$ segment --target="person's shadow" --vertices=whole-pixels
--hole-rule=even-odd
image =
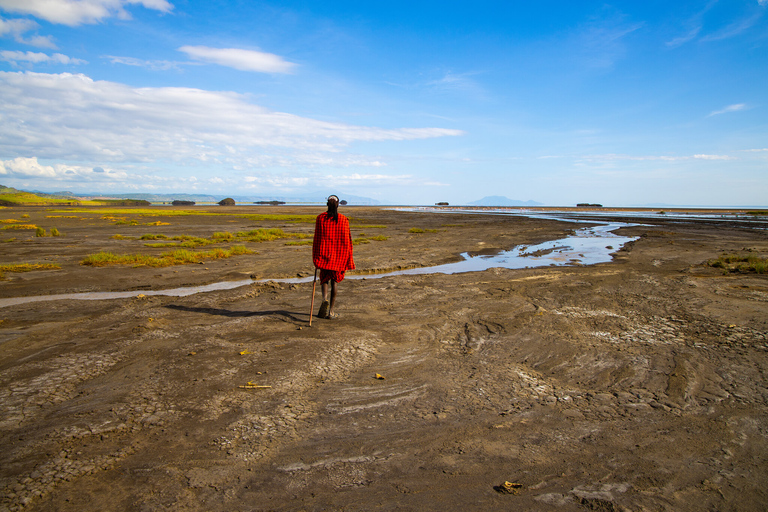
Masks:
[[[237,317],[249,317],[254,316],[258,317],[267,316],[282,316],[288,319],[298,322],[306,322],[306,314],[291,312],[284,310],[254,311],[234,311],[226,309],[202,307],[194,307],[170,304],[163,307],[174,310],[198,313],[202,313],[212,315],[216,315],[234,318]]]

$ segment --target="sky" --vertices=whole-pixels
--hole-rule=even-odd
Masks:
[[[0,0],[0,184],[26,190],[84,193],[182,193],[269,198],[322,197],[330,193],[371,198],[383,204],[465,204],[492,195],[562,207],[586,202],[614,206],[652,205],[768,206],[768,0],[656,1],[455,1],[221,0]]]

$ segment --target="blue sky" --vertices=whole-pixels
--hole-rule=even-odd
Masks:
[[[570,1],[382,2],[310,1],[84,0],[0,0],[0,183],[29,191],[207,193],[219,196],[310,197],[332,192],[373,198],[385,204],[462,204],[492,195],[564,206],[586,201],[614,206],[652,204],[742,206],[768,206],[768,0],[576,2]]]

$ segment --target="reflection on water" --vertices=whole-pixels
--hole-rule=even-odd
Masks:
[[[531,246],[522,246],[490,256],[473,256],[463,253],[464,260],[459,262],[429,267],[416,268],[380,274],[364,275],[348,275],[348,279],[373,279],[399,275],[448,274],[483,271],[492,268],[518,269],[551,266],[578,265],[589,265],[611,261],[611,254],[635,238],[621,237],[611,232],[629,224],[621,223],[611,223],[604,225],[576,230],[575,234],[566,238]],[[135,297],[139,295],[151,296],[158,295],[182,297],[198,293],[232,289],[255,283],[268,281],[288,283],[312,282],[313,276],[300,278],[228,281],[206,285],[160,290],[117,292],[92,292],[10,298],[0,299],[0,307],[4,307],[33,302],[56,300],[99,300]]]

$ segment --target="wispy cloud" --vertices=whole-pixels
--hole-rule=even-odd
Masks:
[[[162,60],[145,60],[132,57],[114,56],[105,56],[104,58],[108,59],[112,63],[144,68],[154,70],[162,70],[177,69],[188,63]]]
[[[673,39],[665,43],[668,46],[674,48],[678,47],[688,42],[693,40],[697,37],[701,30],[701,26],[696,26],[687,33],[682,36]]]
[[[16,42],[41,48],[48,48],[55,49],[56,47],[51,37],[35,35],[29,36],[25,36],[26,33],[35,31],[40,27],[37,23],[31,20],[21,19],[17,19],[7,20],[0,18],[0,37],[12,37]]]
[[[580,27],[578,32],[571,43],[583,62],[594,68],[609,68],[617,61],[625,56],[626,50],[625,38],[642,27],[643,23],[625,23],[625,15],[619,12],[612,12],[606,7],[589,21]]]
[[[737,36],[741,34],[756,24],[762,16],[762,12],[757,12],[751,16],[733,22],[719,30],[702,38],[701,41],[715,41],[722,40]]]
[[[113,17],[124,19],[130,19],[130,15],[124,8],[128,5],[140,4],[145,8],[167,13],[173,9],[173,5],[165,0],[0,0],[0,9],[9,12],[33,16],[52,23],[73,26],[96,23],[106,18]]]
[[[55,53],[51,55],[39,52],[5,51],[0,51],[0,61],[4,61],[13,63],[26,62],[35,64],[40,63],[60,64],[69,65],[86,64],[86,61],[80,59],[72,58],[59,53]]]
[[[746,104],[740,103],[738,104],[733,104],[726,107],[722,109],[714,111],[709,113],[707,117],[710,117],[726,113],[735,112],[743,110],[747,107]]]
[[[640,155],[640,156],[621,154],[603,154],[599,155],[586,155],[579,158],[590,161],[617,161],[621,160],[636,161],[665,161],[670,162],[692,160],[733,160],[736,158],[728,155],[695,154],[691,155],[674,156],[664,155]]]
[[[296,65],[274,54],[257,51],[233,48],[213,48],[205,46],[183,46],[178,50],[185,53],[190,57],[200,61],[221,65],[244,71],[252,71],[270,73],[290,73]]]

